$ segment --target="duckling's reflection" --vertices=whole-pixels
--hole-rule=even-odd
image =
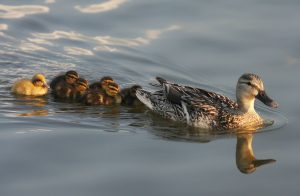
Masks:
[[[17,116],[24,117],[39,116],[48,116],[49,114],[48,110],[34,110],[32,111],[23,113],[17,114]]]
[[[21,113],[17,113],[16,116],[26,117],[37,116],[47,116],[49,115],[49,111],[45,107],[48,102],[47,98],[45,97],[40,97],[22,96],[15,96],[14,105],[18,106],[30,106],[30,111],[25,112]],[[22,111],[25,111],[23,110],[27,108],[22,108]]]
[[[21,96],[15,95],[17,96],[13,96],[15,97],[15,101],[14,104],[17,105],[31,106],[40,107],[44,107],[48,102],[47,98],[44,96],[40,97],[28,96]]]
[[[236,164],[238,169],[243,173],[248,174],[252,173],[257,170],[255,169],[258,167],[267,164],[276,162],[276,160],[272,159],[256,159],[253,150],[252,146],[253,140],[253,134],[251,133],[244,133],[242,134],[237,134],[236,154]]]

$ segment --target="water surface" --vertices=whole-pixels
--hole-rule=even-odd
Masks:
[[[184,1],[106,0],[97,1],[45,0],[16,1],[2,0],[0,6],[0,171],[0,195],[160,195],[241,195],[297,195],[299,191],[300,160],[297,155],[300,144],[299,121],[300,109],[298,104],[300,63],[299,48],[299,12],[300,4],[296,1],[261,1],[243,2],[235,0],[226,1]],[[179,83],[206,88],[234,98],[236,80],[245,72],[255,72],[263,78],[266,90],[281,106],[275,111],[258,104],[257,109],[265,118],[276,121],[273,125],[254,134],[241,134],[229,133],[220,135],[202,130],[195,130],[180,124],[161,119],[143,108],[123,107],[92,107],[54,101],[50,95],[40,98],[22,98],[11,95],[9,89],[15,80],[41,72],[46,75],[49,81],[56,75],[70,69],[74,69],[91,81],[110,74],[123,87],[137,83],[150,90],[155,90],[150,84],[157,75]],[[249,156],[241,161],[246,153],[254,153],[256,159],[275,159],[272,163],[260,167],[246,175],[245,163],[255,157]]]

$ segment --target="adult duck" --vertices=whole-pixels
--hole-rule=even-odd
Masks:
[[[264,125],[264,119],[255,111],[254,104],[256,98],[263,102],[266,105],[270,107],[277,108],[278,104],[270,98],[268,96],[265,91],[262,79],[257,75],[249,73],[245,73],[239,79],[236,88],[236,102],[227,97],[214,92],[211,92],[203,89],[171,83],[162,78],[157,77],[157,80],[160,84],[161,90],[152,93],[139,88],[136,94],[139,100],[147,106],[151,110],[161,115],[166,118],[178,121],[186,122],[188,125],[205,129],[222,130],[256,127]]]

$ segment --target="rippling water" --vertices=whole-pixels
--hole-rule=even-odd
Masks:
[[[237,195],[281,195],[286,194],[295,195],[300,192],[299,185],[300,159],[296,156],[300,147],[299,121],[300,109],[298,104],[300,63],[299,48],[299,12],[300,4],[296,1],[254,1],[244,2],[235,0],[225,1],[186,1],[102,0],[98,1],[44,0],[16,1],[2,0],[0,4],[0,98],[0,195],[190,195],[218,195],[222,194]],[[10,87],[18,78],[29,77],[38,72],[44,73],[49,81],[56,75],[70,69],[74,69],[91,81],[110,74],[123,87],[138,83],[147,89],[153,90],[150,84],[158,74],[174,82],[205,88],[234,98],[236,80],[243,72],[258,73],[264,80],[267,93],[280,104],[279,110],[271,110],[258,103],[257,109],[266,119],[273,120],[274,124],[254,135],[245,133],[227,133],[219,134],[190,128],[180,124],[164,120],[153,114],[143,107],[91,107],[67,103],[55,102],[50,95],[42,98],[24,98],[10,95]],[[273,163],[259,167],[263,163]]]

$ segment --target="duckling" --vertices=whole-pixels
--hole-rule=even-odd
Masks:
[[[87,80],[82,78],[78,78],[75,83],[74,86],[73,92],[72,93],[72,97],[73,99],[78,101],[81,100],[85,93],[88,89],[88,82]]]
[[[31,80],[29,79],[22,79],[15,82],[12,87],[12,92],[19,95],[26,95],[37,96],[41,96],[45,95],[48,91],[48,87],[45,76],[42,74],[37,74],[33,76]]]
[[[101,90],[108,86],[109,83],[113,83],[115,82],[112,77],[109,76],[105,76],[101,78],[100,81],[92,83],[89,87],[89,89],[95,89],[93,90],[99,89]]]
[[[105,87],[105,91],[107,96],[105,97],[106,99],[106,105],[119,104],[122,102],[122,98],[119,93],[120,93],[120,88],[118,84],[116,83],[109,83],[107,87],[106,89]]]
[[[61,87],[66,85],[67,84],[71,85],[75,83],[75,82],[79,77],[78,73],[76,71],[72,70],[71,70],[69,71],[68,71],[63,75],[56,76],[51,82],[50,85],[50,87],[53,91],[54,89],[54,93],[55,93],[55,89],[60,89]]]
[[[63,75],[56,76],[52,81],[51,80],[50,87],[51,89],[55,89],[56,85],[60,82],[63,81],[69,84],[71,84],[75,83],[75,82],[79,77],[78,73],[76,71],[72,70],[69,71],[68,71]]]
[[[63,85],[58,83],[58,84],[54,90],[55,90],[55,97],[60,99],[75,100],[80,100],[83,95],[88,88],[88,81],[82,78],[78,78],[73,84],[64,83]]]
[[[122,99],[122,103],[123,105],[132,106],[142,105],[142,102],[136,97],[136,93],[137,89],[141,89],[143,88],[139,85],[133,85],[133,86],[125,88],[121,90],[120,95]]]
[[[118,84],[114,83],[110,83],[103,89],[98,89],[100,88],[95,89],[91,89],[83,96],[82,103],[83,103],[87,105],[111,105],[120,104],[122,100],[121,96],[119,95],[120,89]]]
[[[99,90],[89,89],[83,96],[81,100],[82,103],[88,105],[104,105],[104,99],[105,93]]]

